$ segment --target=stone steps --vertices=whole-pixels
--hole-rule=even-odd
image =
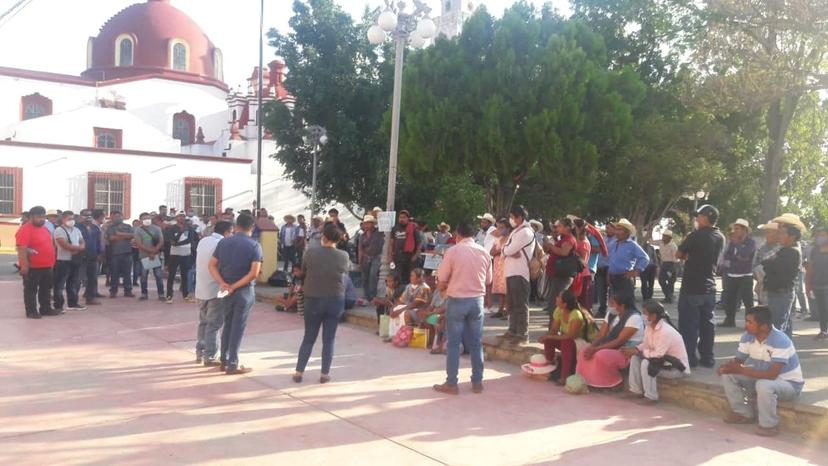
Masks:
[[[727,412],[728,406],[722,385],[698,381],[691,379],[677,380],[659,380],[659,394],[661,399],[692,410],[720,416]],[[813,439],[828,440],[828,408],[795,402],[779,402],[778,409],[782,431],[795,433]],[[521,345],[505,344],[494,337],[485,337],[483,343],[486,360],[496,360],[510,363],[518,366],[528,362],[531,355],[542,352],[542,346],[535,343]],[[373,313],[361,312],[346,312],[346,323],[375,332],[377,328],[376,318]],[[271,303],[275,302],[273,298],[257,293],[257,301]]]

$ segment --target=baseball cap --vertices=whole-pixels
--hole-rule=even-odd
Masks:
[[[718,221],[719,217],[719,212],[717,208],[709,204],[705,204],[698,208],[694,215],[695,216],[703,215],[707,217],[710,221],[710,222],[714,224]]]

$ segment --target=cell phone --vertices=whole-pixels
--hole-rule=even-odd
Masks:
[[[224,298],[229,295],[229,291],[227,290],[220,290],[217,294],[217,298],[219,299]]]

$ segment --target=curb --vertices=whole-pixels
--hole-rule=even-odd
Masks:
[[[689,409],[713,415],[722,416],[730,409],[721,385],[691,380],[675,380],[659,379],[659,395],[661,399]],[[782,430],[798,434],[811,439],[828,440],[828,408],[794,402],[779,402],[777,409]],[[484,337],[483,344],[485,359],[490,361],[494,360],[506,362],[518,366],[527,363],[532,355],[542,352],[542,347],[537,344],[518,345],[502,344],[496,337]],[[375,316],[346,312],[346,322],[376,332],[377,325]],[[256,293],[257,302],[273,304],[275,298]]]

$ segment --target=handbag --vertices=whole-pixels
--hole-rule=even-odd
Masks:
[[[70,261],[73,265],[77,265],[79,266],[83,264],[85,260],[86,252],[82,252],[71,254]],[[66,233],[68,243],[71,245],[73,244],[71,238],[71,236],[68,231],[64,226],[59,227]]]
[[[555,276],[558,278],[573,278],[579,275],[583,271],[585,266],[581,258],[575,254],[575,248],[572,248],[569,255],[562,257],[557,257],[555,264]]]
[[[408,346],[412,348],[419,348],[423,349],[427,348],[428,344],[429,336],[429,330],[424,328],[414,328]]]
[[[413,328],[409,326],[402,326],[400,328],[392,339],[392,342],[394,346],[402,348],[409,346],[413,333]]]
[[[380,315],[379,320],[379,325],[378,329],[380,338],[384,339],[390,337],[389,329],[390,321],[390,317],[387,313]]]

